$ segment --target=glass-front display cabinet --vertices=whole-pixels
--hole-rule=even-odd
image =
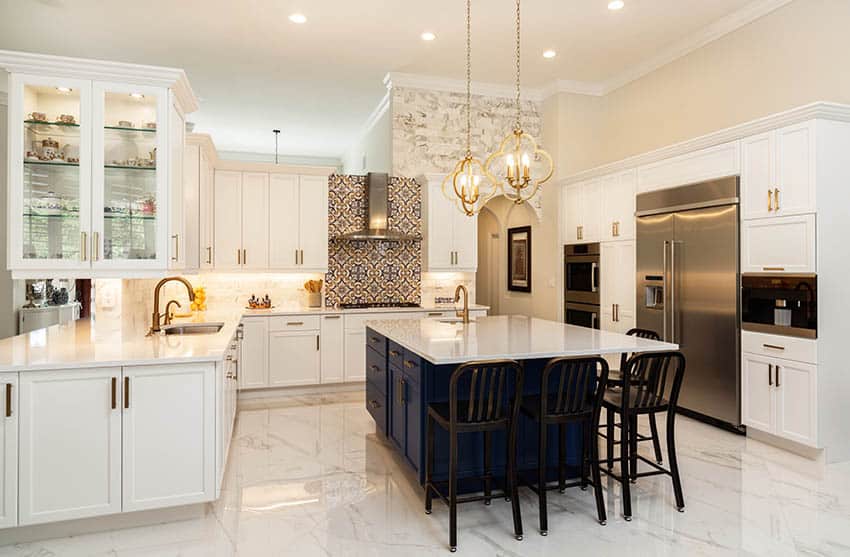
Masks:
[[[7,259],[14,278],[41,277],[46,271],[63,272],[61,276],[150,276],[170,269],[169,237],[184,238],[184,230],[171,230],[184,222],[171,218],[170,210],[185,211],[183,206],[171,208],[170,198],[183,190],[179,161],[172,163],[172,154],[184,150],[183,135],[169,133],[171,124],[183,126],[184,115],[197,109],[197,101],[182,70],[118,63],[56,57],[0,50],[0,68],[9,72],[9,198]]]
[[[166,195],[167,90],[96,82],[93,90],[94,120],[100,124],[93,132],[93,191],[92,199],[93,249],[92,260],[94,268],[161,268],[165,266],[167,243],[167,220],[160,211]]]
[[[18,75],[10,88],[10,171],[11,185],[9,198],[10,222],[9,260],[11,267],[35,269],[76,269],[89,267],[91,147],[91,85],[88,81],[37,76]]]

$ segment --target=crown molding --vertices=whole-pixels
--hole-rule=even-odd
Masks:
[[[466,93],[466,80],[427,75],[396,72],[388,72],[383,81],[387,89],[400,88],[412,88],[457,93]],[[501,98],[515,98],[516,90],[514,86],[494,83],[473,81],[471,85],[471,91],[473,95]],[[540,102],[545,98],[543,89],[523,87],[520,92],[525,100]]]
[[[740,28],[788,4],[794,0],[757,0],[724,17],[679,41],[673,43],[655,55],[611,78],[595,84],[603,92],[599,93],[605,95],[643,77],[652,72],[707,45]]]
[[[386,114],[390,107],[391,95],[389,89],[386,94],[382,98],[369,116],[364,124],[358,137],[362,138],[372,130],[376,124],[378,120]]]
[[[186,135],[185,141],[187,145],[198,145],[202,151],[206,153],[210,163],[215,167],[217,166],[219,158],[218,153],[211,136],[205,133],[190,133]]]
[[[565,177],[558,180],[559,185],[567,185],[624,171],[738,140],[784,127],[815,119],[831,120],[850,123],[850,105],[827,102],[815,102],[727,128],[688,140],[604,165]]]
[[[171,88],[184,113],[190,113],[199,109],[199,102],[183,69],[153,66],[39,54],[16,51],[0,50],[0,67],[12,73],[32,73],[52,75],[60,77],[112,81],[142,85],[148,85]]]
[[[0,91],[0,105],[7,106],[8,104],[8,95],[5,91]]]

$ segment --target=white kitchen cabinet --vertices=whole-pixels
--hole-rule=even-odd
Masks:
[[[242,319],[243,333],[239,371],[239,389],[261,388],[267,386],[269,378],[268,323],[268,317],[247,317]]]
[[[214,265],[213,247],[214,243],[214,179],[214,169],[205,150],[199,146],[191,145],[186,148],[197,148],[199,152],[198,174],[200,201],[199,206],[199,228],[200,232],[199,251],[200,268],[206,270],[212,269]]]
[[[269,333],[268,347],[269,357],[269,386],[280,387],[320,384],[320,332],[316,330],[300,330],[298,331],[274,331]]]
[[[320,331],[321,337],[321,373],[320,380],[322,384],[343,382],[345,378],[345,363],[344,348],[345,336],[343,319],[342,315],[323,315],[321,321],[321,327]]]
[[[741,154],[740,142],[736,140],[641,166],[637,170],[637,191],[640,193],[685,185],[723,177],[739,175],[741,171]]]
[[[564,240],[566,244],[597,242],[601,240],[601,231],[603,218],[602,213],[603,183],[602,179],[598,179],[568,186],[565,194],[564,223]]]
[[[635,326],[636,283],[635,279],[636,267],[635,241],[621,241],[619,242],[607,242],[602,244],[600,258],[601,286],[600,296],[601,328],[608,331],[624,333]]]
[[[360,330],[356,329],[352,330],[346,329],[345,334],[344,350],[345,354],[345,363],[344,378],[346,382],[366,381],[366,334],[365,329]]]
[[[214,242],[213,253],[215,264],[215,269],[219,271],[236,270],[241,269],[241,258],[242,240],[241,236],[242,216],[242,172],[216,170],[214,180]]]
[[[741,233],[741,272],[816,273],[816,219],[814,213],[794,216],[747,220],[742,222]]]
[[[241,219],[241,240],[242,250],[241,265],[244,270],[261,270],[269,267],[269,175],[265,173],[244,172],[242,176],[241,201],[242,214]]]
[[[423,192],[423,226],[424,242],[423,251],[425,258],[423,269],[430,272],[442,271],[473,272],[477,269],[477,216],[468,216],[458,208],[456,204],[445,197],[442,192],[442,176],[428,175],[427,186]]]
[[[214,499],[215,485],[215,366],[211,363],[162,365],[123,367],[123,511],[132,511],[197,503]]]
[[[814,447],[818,447],[817,430],[817,366],[812,363],[805,363],[744,352],[742,356],[742,422],[749,427],[806,445]]]
[[[601,214],[601,241],[631,240],[635,239],[635,227],[636,171],[628,171],[603,178],[601,182],[601,195],[602,199]]]
[[[96,516],[121,512],[122,506],[121,488],[122,430],[120,368],[97,368],[23,373],[20,377],[19,410],[20,439],[19,498],[19,524],[25,525]],[[170,460],[163,460],[163,465],[171,465]]]
[[[815,189],[816,169],[816,155],[815,150],[816,122],[810,121],[742,139],[742,170],[741,179],[742,201],[742,218],[746,219],[814,213],[816,209]]]
[[[232,443],[238,399],[238,378],[240,361],[238,349],[238,339],[234,338],[226,352],[224,361],[217,364],[216,379],[218,383],[217,402],[218,406],[217,425],[218,444],[216,453],[217,465],[216,498],[220,496],[229,454]],[[242,331],[241,327],[237,330],[236,337],[241,337]]]
[[[328,193],[327,176],[302,176],[279,174],[272,174],[270,178],[269,208],[270,218],[269,236],[271,240],[268,267],[277,270],[295,270],[305,272],[322,272],[327,269],[328,253]]]
[[[18,393],[18,373],[0,373],[0,418],[0,476],[0,528],[16,526],[18,522],[18,407],[17,401]]]
[[[186,215],[190,208],[185,207],[187,196],[186,190],[184,186],[183,163],[185,136],[185,120],[179,108],[174,103],[169,103],[169,112],[168,125],[170,165],[169,169],[171,184],[168,207],[169,223],[168,232],[169,238],[168,247],[169,259],[168,268],[175,270],[187,269]]]

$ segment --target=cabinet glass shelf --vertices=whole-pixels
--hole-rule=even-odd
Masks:
[[[120,170],[147,171],[157,171],[155,166],[150,167],[140,166],[132,166],[110,165],[104,165],[105,169]]]
[[[44,166],[55,167],[79,167],[79,163],[68,163],[61,160],[57,162],[47,161],[37,161],[25,160],[24,165]]]
[[[155,134],[158,130],[155,128],[134,128],[115,126],[104,126],[105,131],[106,130],[118,132],[130,132],[151,134]]]

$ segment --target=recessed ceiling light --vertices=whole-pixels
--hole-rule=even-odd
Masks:
[[[421,36],[422,40],[427,41],[431,41],[435,40],[436,36],[433,32],[428,31],[421,33]]]
[[[294,13],[289,16],[289,20],[294,23],[298,24],[302,24],[306,22],[307,20],[306,16],[302,14],[298,13]]]
[[[72,90],[72,89],[68,87],[64,87],[60,86],[61,87],[56,87],[57,92],[61,93],[62,94],[67,94],[73,91]]]
[[[608,9],[614,11],[615,11],[619,10],[623,8],[625,4],[624,0],[613,0],[608,3]]]
[[[549,59],[556,57],[557,54],[556,51],[550,49],[543,52],[543,57]]]
[[[144,99],[144,95],[141,93],[135,92],[137,93],[130,93],[130,97],[136,100],[140,100]]]

